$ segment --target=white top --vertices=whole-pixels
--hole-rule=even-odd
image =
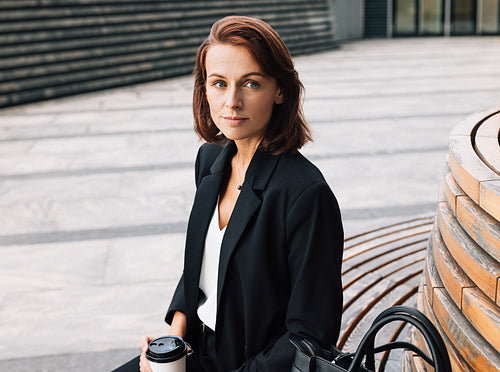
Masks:
[[[202,263],[199,286],[205,295],[206,299],[198,308],[198,315],[201,321],[213,330],[215,330],[217,309],[217,294],[218,272],[219,261],[221,246],[226,227],[221,230],[219,228],[219,208],[218,201],[206,235],[205,246]]]

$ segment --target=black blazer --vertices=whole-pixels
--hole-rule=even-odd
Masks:
[[[288,340],[290,333],[312,337],[325,347],[336,343],[340,329],[342,306],[341,265],[343,246],[343,232],[339,208],[335,197],[319,170],[299,153],[274,155],[258,150],[249,165],[244,183],[226,229],[221,248],[218,277],[218,304],[215,337],[218,371],[290,371],[294,350]],[[196,180],[197,190],[187,229],[184,270],[166,317],[169,324],[176,310],[187,315],[186,340],[191,342],[196,350],[201,336],[201,325],[197,312],[200,297],[199,282],[206,232],[214,211],[222,181],[230,166],[230,160],[237,149],[232,141],[226,147],[209,143],[200,148],[196,162]]]

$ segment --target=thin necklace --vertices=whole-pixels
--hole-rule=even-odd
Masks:
[[[238,151],[236,158],[236,170],[238,181],[237,190],[241,190],[242,186],[242,184],[240,174],[239,156],[239,152]]]

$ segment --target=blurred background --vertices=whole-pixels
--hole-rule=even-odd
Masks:
[[[75,94],[173,77],[191,73],[195,51],[215,20],[231,13],[259,17],[272,24],[284,39],[294,56],[334,48],[338,42],[364,38],[385,38],[407,36],[494,35],[499,33],[499,0],[324,0],[302,1],[298,0],[280,1],[174,1],[90,0],[86,1],[68,0],[3,0],[0,4],[0,108]]]
[[[323,172],[340,202],[347,237],[410,218],[434,215],[450,130],[469,114],[500,103],[500,43],[499,0],[272,0],[238,1],[28,0],[1,0],[0,5],[0,371],[109,371],[137,354],[141,335],[161,336],[169,330],[162,320],[182,269],[184,234],[194,192],[193,165],[199,142],[192,130],[191,95],[194,54],[215,20],[232,13],[265,19],[278,31],[288,45],[306,89],[304,110],[316,139],[302,150]]]

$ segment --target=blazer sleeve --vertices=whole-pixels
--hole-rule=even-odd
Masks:
[[[170,304],[169,308],[165,317],[165,320],[170,326],[173,319],[175,312],[177,311],[181,312],[185,314],[186,310],[184,290],[184,275],[182,275],[179,281]]]
[[[176,311],[186,314],[186,309],[184,289],[184,275],[183,273],[178,283],[165,317],[165,320],[170,326],[173,319],[173,317]],[[201,179],[200,172],[200,165],[203,147],[204,146],[200,146],[197,155],[195,162],[195,182],[197,188]]]
[[[324,348],[336,343],[340,329],[343,301],[341,279],[341,269],[343,249],[343,230],[339,208],[336,199],[326,182],[318,182],[307,188],[295,201],[288,211],[286,226],[286,233],[289,249],[288,262],[291,281],[291,288],[286,319],[287,332],[270,347],[249,360],[235,372],[290,370],[295,351],[288,340],[290,333],[315,339]],[[261,311],[266,311],[264,306]]]
[[[296,201],[288,213],[287,233],[290,250],[289,255],[289,267],[291,276],[292,286],[287,315],[287,327],[292,333],[313,338],[322,346],[326,347],[336,343],[340,329],[343,301],[341,274],[344,236],[339,207],[335,197],[326,182],[319,182],[306,189]]]

